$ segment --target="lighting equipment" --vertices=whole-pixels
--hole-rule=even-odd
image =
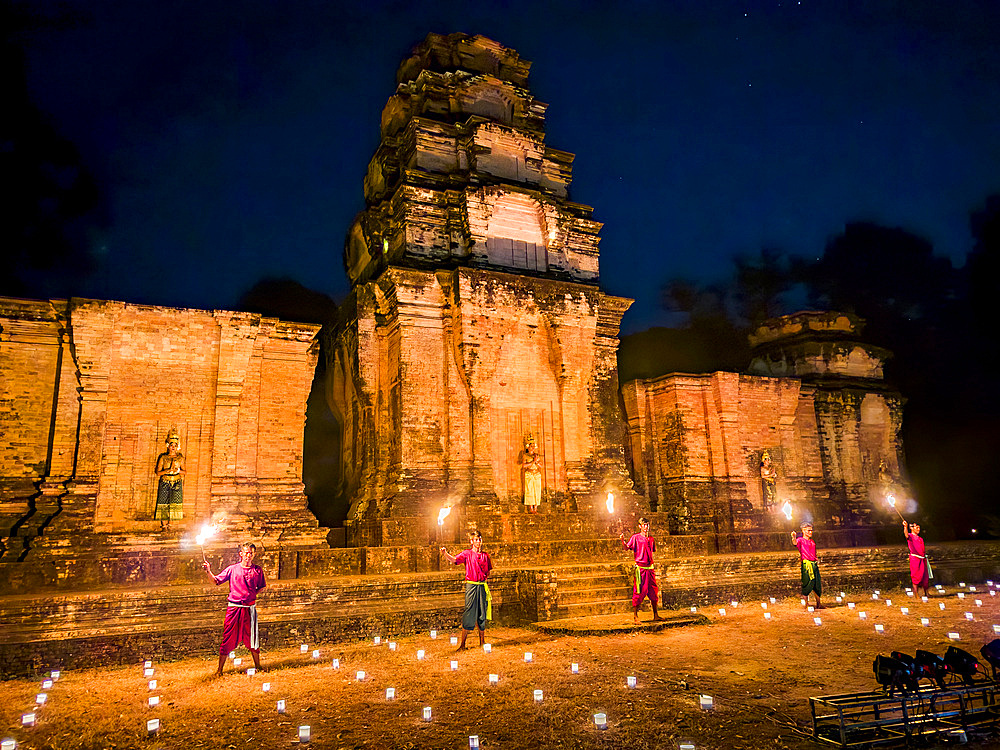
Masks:
[[[888,692],[891,698],[897,689],[905,695],[910,690],[916,690],[916,678],[906,663],[897,659],[878,654],[873,662],[873,671],[877,682],[882,686],[883,690]]]
[[[998,669],[1000,669],[1000,639],[995,639],[981,648],[980,652],[982,656],[990,665],[993,675],[994,682],[998,680]]]
[[[974,683],[973,676],[978,670],[979,666],[978,661],[973,655],[963,650],[953,646],[949,646],[944,657],[944,662],[950,667],[951,671],[960,677],[966,686],[970,686]]]
[[[950,672],[950,668],[942,658],[930,652],[923,650],[917,650],[915,656],[915,660],[921,669],[923,677],[927,677],[935,682],[939,688],[944,689],[945,685],[944,678]]]

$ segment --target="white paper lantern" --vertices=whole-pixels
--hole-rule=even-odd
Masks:
[[[814,624],[818,626],[822,625],[822,619],[819,617],[814,617],[813,620],[814,620]]]
[[[422,713],[422,717],[424,721],[431,721],[432,717],[432,712],[431,707],[427,706],[423,708]]]
[[[300,647],[300,653],[304,653],[302,654],[308,653],[310,649],[308,644],[301,644]]]
[[[53,685],[53,681],[50,679],[44,679],[41,686],[43,690],[50,690]]]
[[[450,665],[452,671],[454,671],[458,670],[458,661],[455,660],[451,660]]]
[[[470,750],[478,750],[480,746],[479,739],[478,735],[469,735],[469,746]]]
[[[435,630],[430,630],[430,638],[432,639],[436,639],[437,635],[437,631]]]
[[[234,658],[233,663],[234,667],[240,667],[242,663],[242,658]]]
[[[375,645],[377,646],[381,644],[381,637],[379,636],[375,636],[373,640]]]
[[[595,713],[594,718],[596,728],[600,730],[607,730],[607,717],[605,713]]]
[[[332,661],[331,665],[333,669],[339,669],[340,665],[340,663],[339,658],[333,658]]]
[[[147,733],[150,735],[154,735],[159,732],[160,726],[160,718],[154,718],[147,721]]]
[[[524,653],[524,662],[529,663],[533,662],[533,656],[532,652],[529,651]]]
[[[149,696],[148,703],[149,707],[154,707],[160,704],[160,696]]]
[[[700,706],[702,710],[709,710],[714,708],[714,701],[712,696],[703,694],[699,696],[699,700]]]
[[[33,711],[28,713],[22,714],[21,720],[22,722],[22,726],[29,727],[34,727],[36,719],[36,715]]]
[[[0,750],[16,750],[17,744],[15,740],[11,739],[4,739],[0,745]]]
[[[269,692],[271,688],[271,686],[270,682],[264,682],[262,685],[262,691],[265,692]]]
[[[575,663],[571,663],[571,673],[574,674],[578,674],[579,672],[579,664],[574,662]]]
[[[884,626],[880,623],[876,624],[875,625],[875,632],[880,633],[880,634],[884,632]]]
[[[52,680],[54,681],[58,681],[60,677],[60,671],[56,670],[57,671],[52,671],[50,675]]]
[[[286,702],[283,698],[277,701],[277,712],[280,714],[284,714],[286,711]]]
[[[251,667],[247,669],[246,674],[249,677],[254,677],[256,673],[256,668],[252,667]]]
[[[425,656],[425,652],[422,648],[417,651],[416,658],[419,660],[423,660]]]
[[[390,687],[386,689],[386,700],[393,700],[395,697],[395,687]]]
[[[636,677],[634,676],[627,676],[627,687],[631,689],[635,688],[637,684]]]
[[[458,644],[458,638],[455,636],[451,636],[450,639],[450,645],[454,645],[453,646]]]
[[[927,627],[930,625],[930,620],[927,618],[921,618],[920,622],[922,626]]]
[[[148,688],[150,691],[158,689],[157,688],[157,679],[153,679],[148,681]]]
[[[957,632],[948,632],[947,637],[951,640],[956,641],[960,640],[960,634]]]
[[[492,686],[496,686],[498,683],[498,674],[490,673],[489,676],[489,684]]]
[[[395,652],[397,647],[397,646],[396,642],[392,641],[390,641],[388,645],[389,646],[389,650]]]
[[[356,678],[358,682],[363,682],[366,678],[366,674],[364,670],[358,670],[356,674]]]
[[[298,727],[298,734],[300,743],[309,743],[311,739],[311,729],[309,725],[303,725]]]
[[[35,703],[40,706],[45,704],[47,700],[47,693],[41,692],[36,694]]]
[[[772,617],[770,612],[765,612],[764,615],[764,619],[769,622],[772,618]]]
[[[533,692],[534,702],[541,702],[543,699],[543,691],[539,689],[535,689]]]
[[[485,643],[483,646],[483,651],[488,654],[492,652],[492,647],[491,643]]]
[[[317,649],[312,651],[312,658],[315,660],[320,658],[320,650]]]

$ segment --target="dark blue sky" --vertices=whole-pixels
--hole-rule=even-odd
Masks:
[[[727,273],[731,256],[770,247],[815,257],[848,220],[870,220],[910,229],[960,265],[971,244],[967,214],[1000,186],[1000,2],[956,0],[730,2],[722,0],[611,2],[295,2],[99,2],[19,3],[42,16],[73,9],[78,22],[23,34],[32,99],[79,148],[111,207],[111,224],[92,239],[101,269],[71,293],[175,306],[227,308],[262,275],[288,276],[340,300],[348,289],[340,258],[345,232],[362,203],[362,179],[378,141],[379,118],[401,60],[429,31],[483,33],[532,60],[531,85],[536,98],[548,103],[548,144],[577,154],[571,198],[595,207],[595,219],[604,222],[601,267],[603,289],[638,300],[623,322],[626,333],[664,322],[658,287],[671,276],[714,278]]]

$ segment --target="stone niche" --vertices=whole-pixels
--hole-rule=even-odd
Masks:
[[[752,359],[748,374],[721,372],[699,375],[674,374],[626,383],[622,390],[628,422],[629,449],[636,486],[658,511],[669,514],[673,533],[725,532],[792,527],[781,511],[787,501],[797,521],[807,517],[819,528],[869,527],[884,515],[886,493],[906,495],[900,438],[903,398],[882,380],[882,364],[890,352],[858,341],[864,321],[842,313],[806,312],[771,320],[751,335]],[[777,473],[775,502],[769,505],[760,471],[765,450]]]
[[[513,542],[512,523],[493,518],[518,512],[523,494],[520,460],[529,433],[543,455],[543,510],[592,513],[611,491],[632,507],[644,505],[634,494],[625,468],[616,363],[620,319],[632,301],[604,294],[599,288],[598,248],[600,224],[591,218],[592,208],[567,200],[573,156],[544,143],[544,105],[532,98],[527,81],[529,65],[513,51],[483,37],[431,35],[400,65],[397,88],[382,113],[382,141],[372,159],[363,185],[367,208],[356,218],[345,243],[344,261],[353,286],[328,345],[326,396],[343,434],[340,464],[345,497],[349,500],[348,537],[356,544],[425,544],[439,533],[433,521],[440,507],[458,506],[462,523],[501,528],[500,539]]]
[[[307,507],[301,476],[304,409],[318,355],[318,326],[290,323],[249,313],[156,307],[86,299],[37,301],[4,298],[0,300],[0,526],[4,562],[28,561],[90,549],[137,549],[148,545],[177,548],[179,535],[211,520],[224,530],[274,546],[323,542],[326,534]],[[186,465],[183,493],[183,516],[164,534],[153,517],[157,488],[154,465],[169,431],[176,430]]]

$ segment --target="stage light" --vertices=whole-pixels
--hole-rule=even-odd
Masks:
[[[994,682],[998,677],[998,669],[1000,669],[1000,639],[996,639],[982,647],[980,652],[982,656],[990,666],[993,674]]]
[[[888,694],[891,698],[897,689],[905,695],[909,690],[917,690],[916,679],[909,666],[901,660],[883,655],[878,655],[873,662],[873,670],[876,680]]]
[[[922,672],[922,676],[931,679],[937,684],[939,688],[944,689],[945,685],[944,678],[950,671],[949,667],[942,658],[930,652],[923,650],[917,650],[915,656],[915,660]]]
[[[969,685],[973,685],[973,676],[977,672],[979,667],[978,660],[971,654],[963,650],[953,646],[949,646],[944,657],[944,662],[951,668],[949,669],[961,678],[964,684]]]

